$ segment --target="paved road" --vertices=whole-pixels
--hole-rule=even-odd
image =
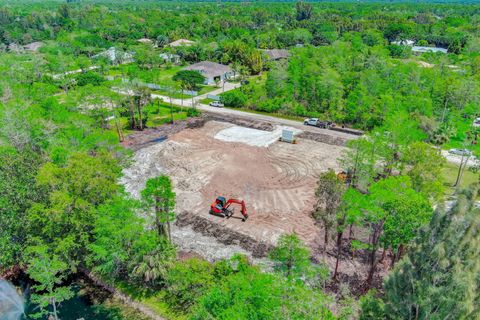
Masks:
[[[208,105],[199,103],[198,101],[206,98],[206,94],[204,95],[198,96],[193,99],[196,108],[199,110],[217,114],[249,119],[255,120],[259,120],[279,125],[289,126],[300,129],[303,131],[316,132],[320,132],[335,137],[346,139],[353,139],[358,138],[358,136],[342,132],[323,129],[311,126],[306,126],[300,121],[286,119],[265,115],[225,108],[212,107]],[[170,98],[168,97],[156,94],[152,94],[152,98],[158,98],[163,99],[164,102],[170,102]],[[183,99],[183,107],[192,107],[192,99]],[[171,99],[172,104],[180,106],[182,105],[182,99]],[[208,93],[211,94],[218,94],[223,92],[222,88]],[[229,90],[225,87],[225,92],[234,89],[232,86]]]
[[[446,158],[447,162],[458,165],[462,162],[462,156],[453,154],[451,154],[446,150],[442,150],[441,152],[444,157]],[[468,158],[468,161],[467,166],[470,167],[476,166],[480,166],[480,160],[473,156],[472,156]],[[468,157],[464,157],[463,161],[466,161]]]
[[[251,113],[234,109],[213,107],[206,104],[199,103],[199,101],[206,98],[208,94],[218,95],[218,94],[232,90],[241,86],[237,83],[230,83],[226,82],[224,88],[220,88],[205,94],[193,98],[193,105],[199,110],[216,114],[248,119],[265,121],[274,124],[294,127],[304,131],[321,133],[329,135],[336,138],[341,138],[347,140],[358,138],[358,136],[342,132],[319,128],[311,126],[305,126],[302,121],[298,121],[280,118],[261,114]],[[165,102],[169,103],[170,102],[175,105],[192,108],[192,98],[181,99],[177,99],[157,94],[151,94],[152,98],[156,98],[161,99]],[[119,94],[131,95],[132,91],[116,90]]]

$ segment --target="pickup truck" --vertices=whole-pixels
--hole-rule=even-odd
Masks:
[[[317,118],[309,118],[304,120],[304,125],[317,126],[315,127],[326,128],[330,128],[334,126],[334,123],[333,123],[329,121],[322,121]]]

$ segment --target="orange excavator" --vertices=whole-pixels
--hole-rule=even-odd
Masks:
[[[230,218],[234,214],[234,210],[229,208],[233,204],[237,204],[241,205],[241,212],[243,216],[242,221],[245,222],[248,218],[248,214],[247,214],[245,202],[243,200],[231,199],[227,201],[225,197],[219,195],[211,205],[210,214],[220,216],[226,218]]]

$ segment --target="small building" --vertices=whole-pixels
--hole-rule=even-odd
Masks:
[[[130,63],[134,61],[133,57],[133,53],[120,50],[114,47],[110,47],[109,49],[105,51],[95,55],[91,58],[97,59],[98,58],[103,58],[101,57],[107,58],[110,62],[115,64],[120,63]]]
[[[44,46],[44,43],[39,41],[38,41],[36,42],[35,42],[25,45],[24,48],[27,51],[34,52],[38,52],[39,49]]]
[[[213,62],[207,61],[203,61],[183,68],[183,70],[190,70],[197,71],[202,74],[206,78],[204,83],[208,85],[212,85],[217,82],[221,82],[225,81],[230,78],[233,74],[233,70],[228,66]]]
[[[164,63],[171,63],[176,64],[180,63],[180,56],[176,54],[170,53],[162,53],[158,56],[162,59],[163,59]]]
[[[417,46],[413,46],[412,49],[412,53],[417,54],[427,53],[429,52],[433,53],[437,53],[437,52],[445,54],[448,53],[448,50],[444,48],[434,47]]]
[[[289,51],[284,49],[264,49],[266,50],[261,50],[268,56],[268,60],[270,61],[274,61],[283,59],[287,59],[290,55]]]
[[[170,43],[169,44],[170,47],[189,46],[191,46],[196,43],[195,42],[187,39],[179,39]]]

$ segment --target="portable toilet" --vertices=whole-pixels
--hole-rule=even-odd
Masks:
[[[282,141],[290,143],[295,143],[295,141],[294,132],[292,130],[284,129],[282,131],[282,135],[280,139]]]

